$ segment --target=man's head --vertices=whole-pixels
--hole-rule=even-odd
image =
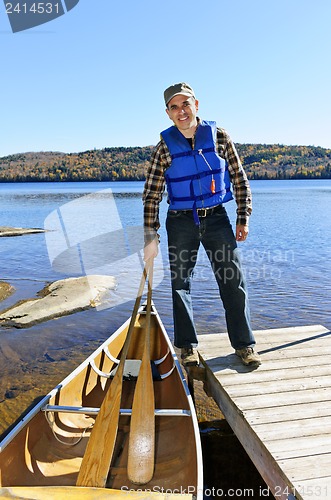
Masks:
[[[167,88],[164,92],[164,96],[166,107],[166,111],[169,117],[174,123],[177,128],[182,132],[184,136],[189,138],[193,136],[197,125],[197,120],[198,102],[195,97],[193,89],[186,83],[177,83]]]

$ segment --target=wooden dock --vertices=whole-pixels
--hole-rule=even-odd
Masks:
[[[230,346],[227,334],[213,334],[199,335],[199,345],[198,349],[201,360],[198,377],[203,376],[207,392],[212,396],[274,496],[277,500],[298,499],[302,500],[331,499],[331,332],[319,325],[256,331],[257,349],[262,358],[262,365],[256,369],[249,368],[242,365]],[[189,378],[198,376],[194,369],[189,371]]]

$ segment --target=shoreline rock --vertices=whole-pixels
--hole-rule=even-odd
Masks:
[[[22,328],[30,327],[38,323],[88,309],[102,304],[103,300],[109,291],[116,288],[116,281],[114,277],[102,275],[91,275],[75,278],[69,278],[56,281],[46,286],[38,293],[39,298],[20,301],[6,310],[0,312],[0,326]]]
[[[0,237],[1,237],[21,236],[27,234],[42,233],[46,232],[46,230],[41,228],[22,228],[18,227],[0,226]]]
[[[15,289],[13,286],[6,282],[2,281],[0,281],[0,301],[4,300],[14,293]]]

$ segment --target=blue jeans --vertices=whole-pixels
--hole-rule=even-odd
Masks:
[[[231,345],[235,350],[255,345],[255,340],[251,329],[248,296],[235,237],[225,209],[221,204],[214,212],[200,219],[200,225],[196,226],[191,212],[175,211],[168,211],[166,223],[172,290],[174,325],[174,341],[176,348],[197,347],[198,339],[193,317],[191,290],[191,282],[200,244],[201,242],[208,256],[218,285],[221,299],[223,303],[228,333]]]

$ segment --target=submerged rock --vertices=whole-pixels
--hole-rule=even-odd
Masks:
[[[25,234],[38,233],[42,233],[46,231],[45,229],[37,228],[24,228],[14,227],[4,226],[0,226],[0,237],[16,236],[20,236]]]
[[[110,290],[116,288],[116,281],[114,277],[101,275],[91,275],[75,278],[69,278],[54,282],[47,286],[39,293],[40,298],[21,301],[4,311],[0,312],[0,325],[5,326],[11,326],[19,328],[29,327],[41,322],[88,309],[102,304],[104,298]]]

